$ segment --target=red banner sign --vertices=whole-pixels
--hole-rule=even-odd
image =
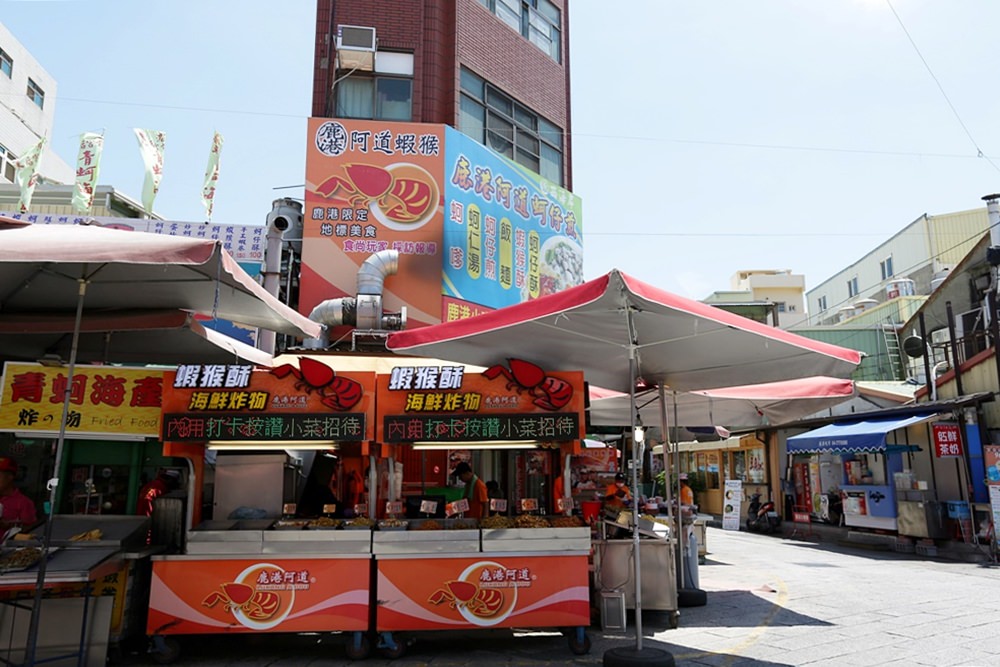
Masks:
[[[318,559],[288,559],[268,557],[264,559],[214,560],[185,559],[154,561],[147,629],[148,634],[218,634],[224,632],[255,632],[362,631],[368,628],[370,558]]]
[[[952,457],[959,457],[963,455],[963,449],[960,432],[960,427],[957,423],[949,422],[937,422],[932,425],[935,457],[939,458]]]
[[[586,626],[590,624],[587,555],[509,557],[487,554],[474,557],[421,559],[378,560],[377,597],[377,630],[388,631],[506,627],[555,627]]]

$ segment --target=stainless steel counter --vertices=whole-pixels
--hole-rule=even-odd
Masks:
[[[641,591],[643,609],[663,611],[676,611],[678,607],[674,556],[674,543],[668,540],[642,539],[640,543]],[[605,540],[594,542],[594,580],[595,588],[602,591],[619,590],[624,591],[626,608],[635,609],[635,580],[632,553],[635,544],[630,540]]]
[[[378,531],[373,534],[372,552],[377,555],[394,554],[425,555],[443,553],[451,555],[461,553],[477,553],[481,551],[479,529],[469,529],[467,530],[422,530],[400,531]]]
[[[120,550],[113,547],[90,547],[88,548],[61,548],[50,555],[46,568],[44,586],[48,587],[73,583],[81,583],[95,580],[120,569],[122,561]],[[23,588],[34,588],[38,577],[37,564],[23,571],[0,574],[0,589]]]
[[[590,529],[586,527],[570,527],[566,528],[510,528],[482,529],[482,552],[510,552],[587,551],[590,547]]]

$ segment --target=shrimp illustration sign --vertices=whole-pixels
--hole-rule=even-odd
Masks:
[[[378,377],[377,417],[380,442],[391,443],[419,441],[436,442],[507,440],[572,441],[583,437],[583,377],[581,372],[547,372],[536,364],[511,358],[506,365],[495,365],[480,373],[465,373],[465,366],[400,366]]]
[[[165,373],[162,436],[165,441],[182,442],[249,440],[253,441],[308,440],[365,442],[371,439],[375,374],[363,372],[336,372],[321,362],[302,357],[297,365],[287,364],[268,370],[253,370],[251,366],[231,365],[180,365],[176,372]]]
[[[583,283],[582,217],[579,197],[523,167],[495,153],[458,131],[446,127],[445,134],[446,220],[444,224],[444,321],[462,319],[485,309],[490,310],[546,295]]]
[[[587,577],[587,555],[527,556],[378,560],[378,594],[377,625],[383,630],[445,629],[488,627],[572,626],[589,624],[589,593],[586,586],[577,585]]]
[[[329,630],[332,626],[344,630],[365,630],[368,622],[368,580],[369,560],[364,558],[335,559],[277,559],[266,562],[251,560],[154,560],[147,628],[151,634],[192,634],[217,633],[222,629],[232,632],[296,632]]]
[[[405,304],[411,324],[428,324],[440,322],[440,289],[442,220],[443,126],[437,125],[340,120],[315,118],[309,120],[300,302],[302,313],[308,313],[322,300],[356,294],[357,271],[363,261],[376,252],[387,249],[399,250],[399,272],[405,279],[389,280],[385,286],[386,308],[397,311]]]

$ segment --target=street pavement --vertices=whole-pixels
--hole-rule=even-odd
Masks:
[[[707,537],[708,559],[699,568],[700,587],[708,592],[707,606],[681,609],[678,629],[670,629],[668,613],[643,613],[644,645],[666,649],[680,666],[769,667],[808,665],[812,667],[893,666],[1000,666],[1000,569],[979,563],[921,557],[873,547],[849,545],[833,536],[796,540],[709,528]],[[630,615],[628,635],[603,635],[598,621],[588,632],[593,647],[588,655],[573,656],[565,638],[555,633],[493,631],[478,635],[433,633],[414,635],[405,657],[390,661],[374,653],[365,662],[349,662],[344,653],[345,636],[241,636],[186,638],[177,664],[205,667],[236,665],[279,667],[314,667],[339,665],[413,667],[601,665],[603,652],[615,646],[635,646],[634,625]],[[149,656],[131,655],[119,660],[119,664],[149,664]]]

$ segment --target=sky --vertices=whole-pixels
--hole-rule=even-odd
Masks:
[[[572,85],[573,189],[582,199],[586,278],[594,278],[614,268],[695,300],[729,288],[730,276],[742,269],[789,269],[813,288],[922,215],[982,208],[981,196],[1000,190],[1000,90],[993,79],[1000,4],[994,0],[628,0],[616,3],[572,0],[568,11]],[[132,127],[162,130],[168,134],[164,172],[156,212],[172,220],[204,221],[200,192],[213,130],[225,136],[213,223],[263,223],[275,197],[302,197],[307,121],[311,108],[315,0],[0,0],[0,19],[58,82],[52,146],[68,162],[74,161],[81,131],[104,131],[106,139],[100,182],[139,200],[144,171]]]

